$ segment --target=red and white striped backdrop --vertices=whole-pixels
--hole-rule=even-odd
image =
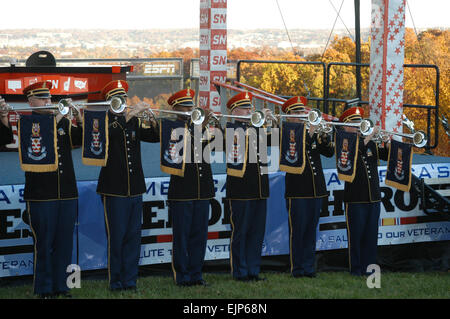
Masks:
[[[216,112],[220,112],[220,96],[210,81],[217,81],[225,84],[227,73],[227,0],[200,0],[200,67],[199,90],[199,106],[203,108],[209,108]]]
[[[405,28],[405,0],[372,0],[371,31],[370,74],[369,94],[370,112],[370,118],[377,125],[386,130],[398,132],[402,132],[403,96],[404,84],[403,80],[404,76],[403,69],[405,40],[404,42]]]

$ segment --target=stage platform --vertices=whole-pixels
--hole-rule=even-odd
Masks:
[[[21,170],[18,156],[18,152],[0,152],[0,185],[13,185],[24,184],[25,180],[23,171]],[[160,170],[160,162],[159,158],[160,148],[160,143],[145,143],[141,143],[142,160],[145,177],[156,177],[169,176]],[[100,167],[83,165],[81,159],[81,148],[76,148],[72,153],[77,181],[94,181],[98,179]],[[446,163],[450,163],[450,157],[441,157],[429,155],[423,155],[415,154],[413,158],[413,164],[423,164]],[[322,156],[322,165],[324,169],[332,169],[336,167],[335,157],[327,158]],[[225,164],[212,163],[213,174],[225,174],[226,170]],[[379,166],[386,166],[386,162],[381,161]]]

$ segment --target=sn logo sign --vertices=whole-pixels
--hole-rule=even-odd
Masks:
[[[214,14],[212,22],[215,24],[225,24],[226,22],[226,14]]]
[[[225,56],[214,56],[212,60],[212,64],[215,65],[226,65],[227,61],[227,57]]]
[[[220,35],[218,34],[213,36],[212,43],[215,45],[226,45],[227,41],[227,36],[225,35]]]

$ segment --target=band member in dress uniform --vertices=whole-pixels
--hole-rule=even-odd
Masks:
[[[366,137],[360,136],[359,141],[358,153],[356,161],[356,173],[353,182],[345,182],[344,194],[344,198],[347,222],[350,273],[354,275],[366,275],[368,265],[376,263],[377,251],[378,225],[380,213],[380,207],[381,195],[379,182],[378,167],[379,159],[388,160],[388,148],[384,147],[379,147],[371,138],[378,131],[376,126],[374,132],[370,135]],[[342,122],[360,122],[364,116],[364,109],[360,107],[352,107],[343,112],[339,119]],[[344,126],[345,131],[350,132],[357,132],[358,128]],[[336,144],[336,148],[341,147]]]
[[[315,265],[316,231],[322,205],[322,201],[327,195],[326,185],[322,167],[320,155],[328,157],[332,157],[334,153],[334,146],[329,135],[319,135],[316,131],[316,127],[311,125],[305,133],[304,139],[305,145],[304,168],[302,173],[294,173],[287,170],[285,178],[285,193],[286,203],[289,215],[290,243],[290,260],[291,266],[290,270],[293,277],[315,277]],[[307,104],[307,98],[295,96],[286,101],[282,107],[282,111],[287,114],[295,114],[299,115],[306,114],[305,107]],[[290,122],[300,122],[303,120],[296,118],[286,118]],[[301,145],[302,141],[296,140],[294,145]],[[304,134],[299,134],[298,139]],[[281,154],[281,156],[287,156],[287,154]]]
[[[13,135],[12,128],[9,122],[8,116],[9,110],[6,103],[4,99],[0,96],[0,147],[2,146],[13,142]]]
[[[70,298],[69,289],[67,285],[67,266],[72,263],[73,236],[78,206],[78,194],[71,152],[73,147],[81,145],[82,135],[82,120],[80,115],[76,114],[77,125],[73,125],[71,121],[59,114],[55,115],[57,124],[56,128],[57,148],[57,170],[50,172],[25,172],[25,181],[24,198],[27,202],[27,210],[29,214],[30,224],[34,237],[34,293],[45,298],[62,295]],[[33,84],[25,88],[23,92],[26,96],[31,107],[50,105],[52,84],[49,80]],[[32,113],[43,114],[54,111],[40,109]],[[38,130],[45,130],[51,128],[41,127]]]
[[[97,191],[103,198],[108,241],[108,272],[110,289],[114,291],[125,289],[135,290],[137,286],[138,268],[140,254],[142,214],[143,207],[142,196],[146,189],[141,160],[140,142],[159,142],[157,123],[153,120],[146,123],[136,116],[148,107],[144,103],[139,103],[128,112],[116,114],[111,111],[108,112],[108,131],[109,139],[107,165],[101,168],[98,182]],[[102,93],[105,100],[109,100],[113,97],[118,96],[126,97],[128,90],[128,85],[126,81],[118,80],[109,83],[103,88]]]
[[[203,137],[206,132],[203,124],[195,127],[189,120],[187,129],[191,138],[186,147],[190,147],[190,153],[195,156],[184,163],[184,173],[179,175],[171,174],[168,193],[169,207],[169,215],[172,219],[173,235],[172,258],[172,267],[176,284],[180,286],[207,285],[202,276],[202,268],[206,250],[210,205],[210,201],[215,195],[213,178],[210,164],[204,161],[203,155],[209,139],[203,139],[201,143],[195,143],[195,139],[201,135],[195,135],[194,130],[198,129],[197,133],[201,132]],[[193,98],[196,93],[189,88],[175,93],[167,101],[174,111],[190,112],[194,106]]]
[[[227,153],[227,166],[226,195],[230,212],[232,231],[230,246],[230,258],[231,272],[234,279],[241,281],[250,281],[266,280],[259,276],[263,241],[265,233],[267,201],[266,200],[269,196],[269,185],[267,167],[263,167],[261,157],[265,154],[259,154],[259,138],[258,129],[252,128],[250,123],[236,119],[236,123],[241,123],[245,130],[246,134],[251,134],[252,129],[257,135],[252,144],[249,137],[245,143],[240,143],[235,135],[233,146],[237,152]],[[240,92],[227,101],[227,108],[232,115],[245,116],[251,114],[253,107],[251,103],[252,96],[251,92]],[[245,158],[239,168],[240,174],[235,174],[235,170],[230,168],[229,154],[236,157],[243,156]],[[253,157],[249,154],[254,151]],[[267,139],[269,145],[271,138]]]

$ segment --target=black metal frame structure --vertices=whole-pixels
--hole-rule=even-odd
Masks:
[[[323,97],[309,97],[308,99],[312,101],[316,101],[316,107],[320,109],[325,113],[336,116],[336,103],[345,103],[344,109],[345,109],[355,104],[364,105],[370,103],[367,101],[363,101],[358,97],[353,97],[345,99],[333,98],[329,97],[331,68],[336,66],[355,67],[361,68],[370,66],[369,64],[365,63],[332,62],[327,64],[323,62],[305,61],[287,61],[265,60],[239,60],[237,63],[237,81],[241,83],[241,65],[245,63],[252,64],[252,63],[265,64],[276,64],[315,65],[322,66],[323,70]],[[438,144],[439,130],[439,100],[440,72],[438,66],[429,64],[404,64],[404,68],[425,68],[434,69],[436,73],[434,90],[435,94],[435,105],[402,104],[404,107],[413,108],[419,108],[427,110],[427,125],[426,132],[429,138],[426,146],[425,147],[427,153],[430,153],[430,150],[436,148]],[[431,112],[435,110],[434,119],[435,133],[432,139],[431,137]],[[431,140],[433,140],[434,144],[430,144]],[[319,106],[323,103],[323,107]]]

